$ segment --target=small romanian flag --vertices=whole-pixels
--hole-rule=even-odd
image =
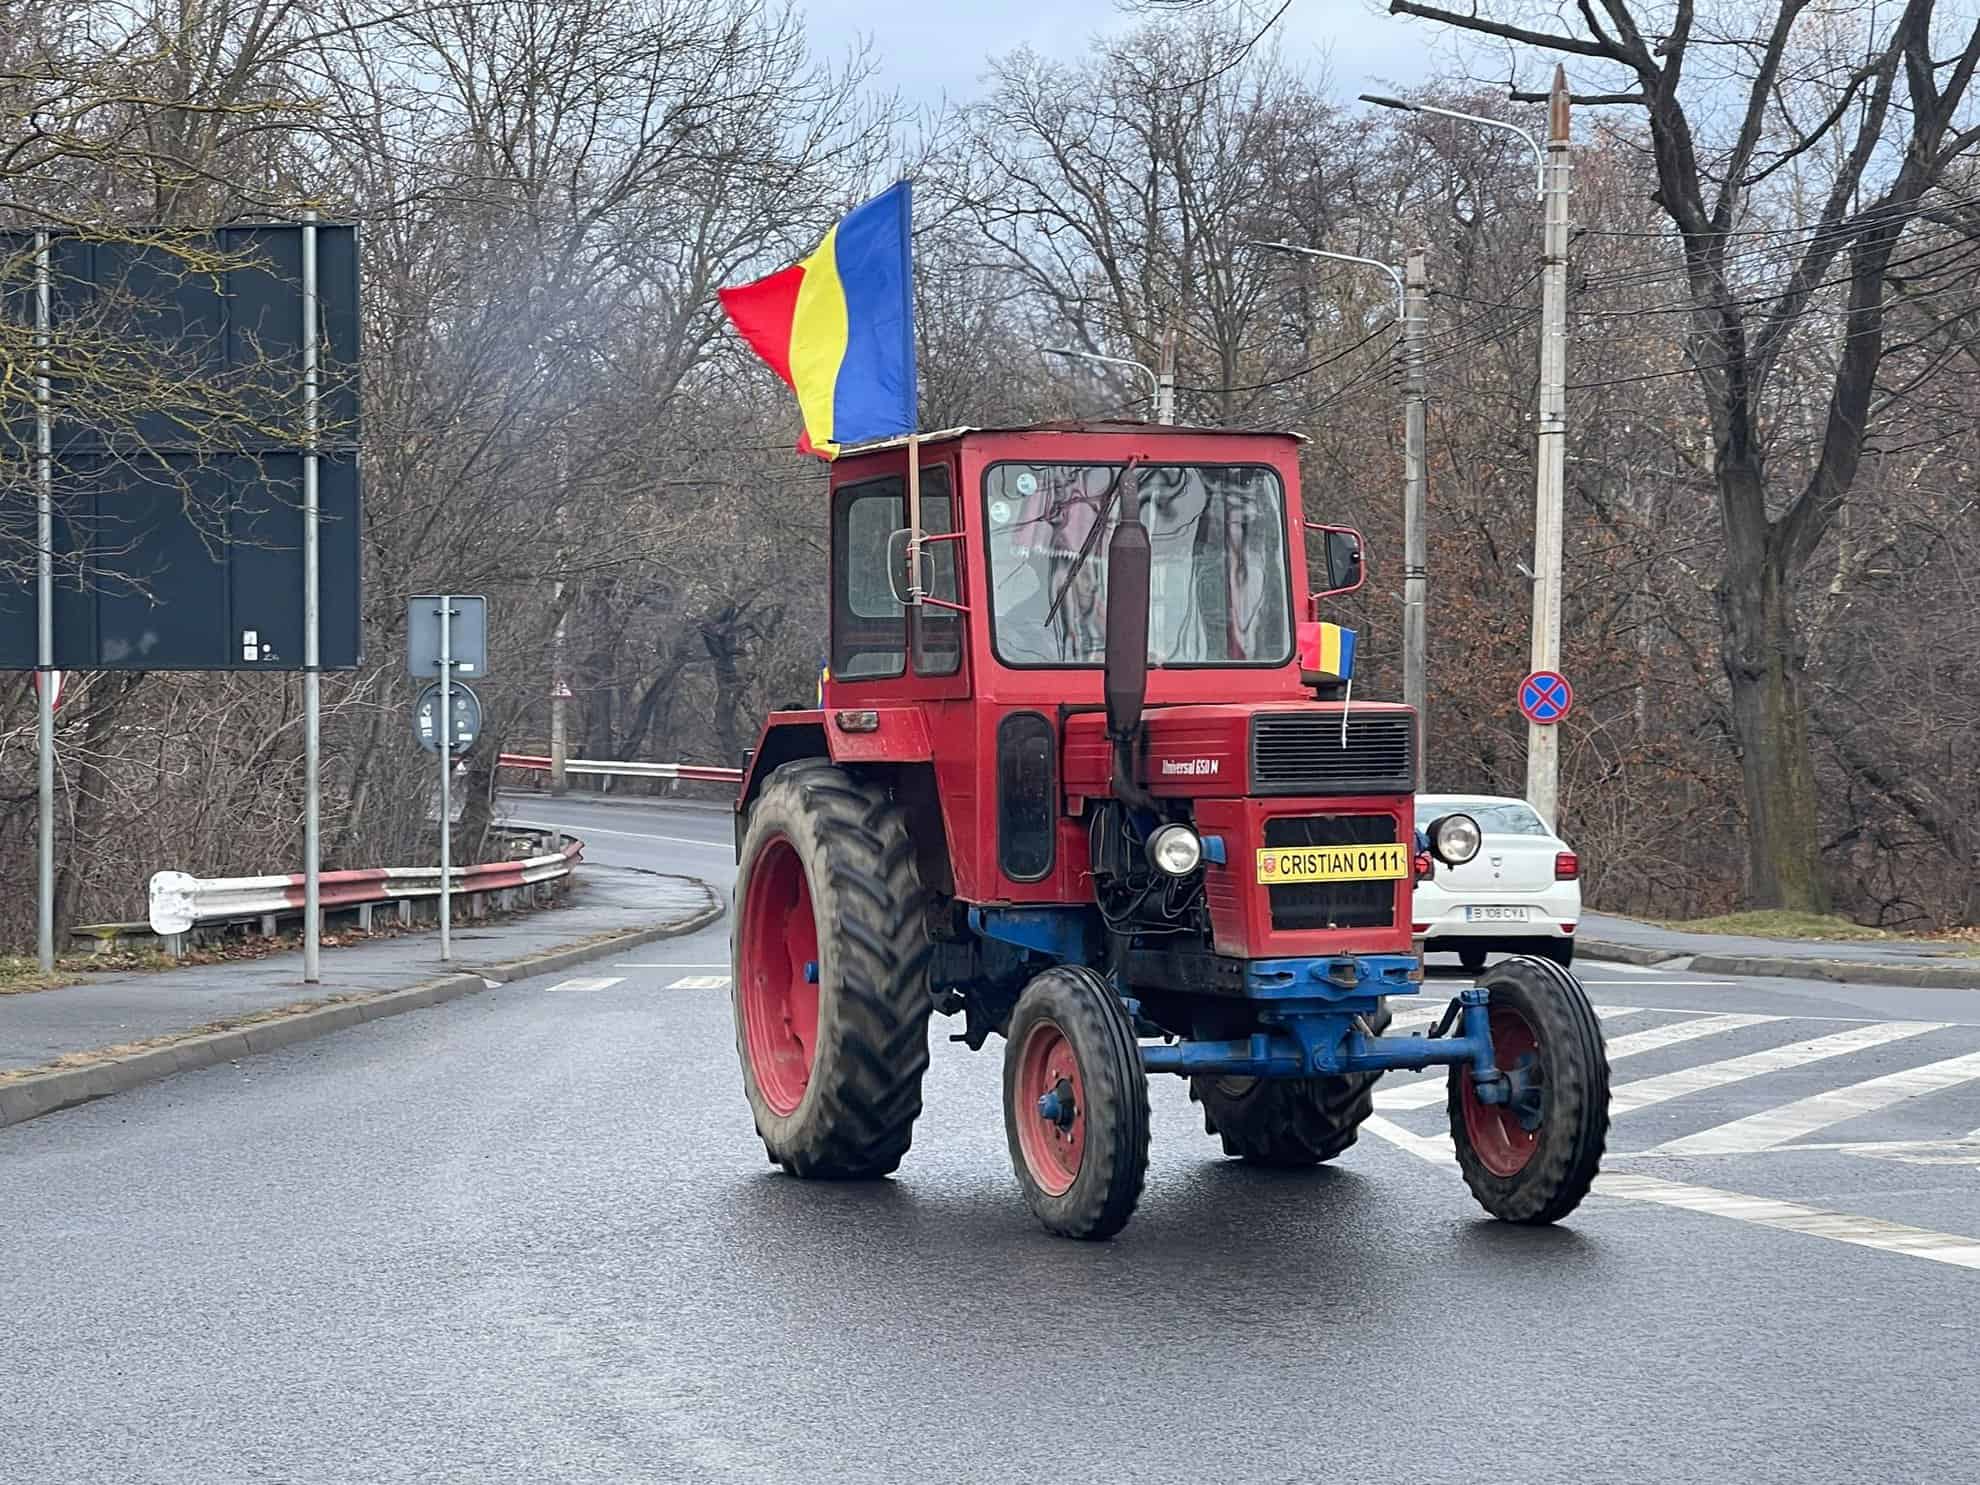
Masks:
[[[1300,624],[1300,666],[1304,670],[1341,680],[1350,680],[1353,674],[1357,631],[1332,623]]]
[[[905,180],[853,210],[831,230],[810,257],[756,282],[717,291],[722,307],[739,333],[797,395],[805,427],[797,447],[832,459],[841,445],[915,432],[918,416],[911,255],[911,192]]]

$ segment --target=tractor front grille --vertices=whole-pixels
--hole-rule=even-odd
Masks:
[[[1280,931],[1385,928],[1393,925],[1398,883],[1392,879],[1365,881],[1329,881],[1267,887],[1273,928]],[[1342,846],[1394,843],[1397,839],[1395,818],[1384,814],[1271,818],[1265,822],[1264,844],[1268,847]]]
[[[1414,791],[1415,718],[1410,714],[1382,712],[1357,715],[1350,710],[1344,732],[1340,715],[1319,713],[1264,713],[1253,718],[1251,737],[1251,792],[1258,795],[1404,794]]]

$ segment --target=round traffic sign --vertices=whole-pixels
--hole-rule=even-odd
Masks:
[[[1521,712],[1531,722],[1542,725],[1558,723],[1570,713],[1573,700],[1572,688],[1564,676],[1554,671],[1543,670],[1530,673],[1521,684],[1518,701]]]
[[[482,711],[478,696],[469,686],[455,680],[451,685],[450,706],[452,721],[450,741],[452,753],[457,756],[470,750],[482,731]],[[439,726],[438,721],[439,685],[435,682],[425,687],[415,700],[413,722],[416,741],[425,752],[439,753]]]

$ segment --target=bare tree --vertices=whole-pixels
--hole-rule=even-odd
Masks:
[[[1798,584],[1856,483],[1874,407],[1878,370],[1885,352],[1889,275],[1926,199],[1980,140],[1969,91],[1980,52],[1980,23],[1935,57],[1935,0],[1910,0],[1894,13],[1855,12],[1847,48],[1819,30],[1808,0],[1779,0],[1752,34],[1713,34],[1687,0],[1668,12],[1623,0],[1584,0],[1575,30],[1525,24],[1518,5],[1457,11],[1412,0],[1392,0],[1391,10],[1575,58],[1596,75],[1580,101],[1642,108],[1658,175],[1655,199],[1676,232],[1688,294],[1691,369],[1714,428],[1713,468],[1726,547],[1717,598],[1749,819],[1751,893],[1759,904],[1822,910],[1830,898],[1821,863],[1819,793],[1808,729],[1806,634],[1795,610]],[[1772,435],[1766,398],[1792,352],[1814,341],[1829,346],[1833,366],[1815,446],[1801,449]],[[1806,230],[1785,234],[1754,227],[1756,202],[1790,182],[1820,203]],[[1714,131],[1716,102],[1734,88],[1744,97],[1728,131]]]

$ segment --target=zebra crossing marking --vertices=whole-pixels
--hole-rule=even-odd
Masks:
[[[1804,1041],[1626,1083],[1612,1088],[1610,1109],[1612,1116],[1661,1103],[1681,1096],[1723,1087],[1743,1080],[1865,1050],[1942,1028],[1943,1022],[1886,1022],[1871,1024]]]
[[[1609,1062],[1710,1035],[1780,1019],[1773,1016],[1727,1014],[1700,1017],[1626,1034],[1607,1043]],[[1442,1077],[1433,1077],[1387,1089],[1378,1087],[1375,1096],[1375,1107],[1395,1110],[1422,1108],[1444,1100],[1446,1084]],[[1631,1013],[1632,1007],[1595,1006],[1596,1013],[1605,1020]]]
[[[704,990],[726,988],[730,983],[730,975],[691,975],[674,980],[666,988],[676,990]]]
[[[1657,1145],[1649,1153],[1665,1155],[1717,1155],[1757,1153],[1781,1146],[1816,1131],[1925,1094],[1940,1091],[1980,1078],[1980,1052],[1974,1052],[1833,1089]]]
[[[623,982],[623,977],[590,977],[570,979],[545,987],[545,993],[587,993],[601,991]]]
[[[1597,1196],[1664,1206],[1980,1271],[1980,1239],[1934,1231],[1767,1198],[1754,1197],[1710,1187],[1633,1174],[1608,1172],[1598,1175],[1591,1191]],[[1455,1170],[1455,1151],[1449,1135],[1421,1136],[1378,1115],[1370,1115],[1362,1129],[1427,1162]]]

